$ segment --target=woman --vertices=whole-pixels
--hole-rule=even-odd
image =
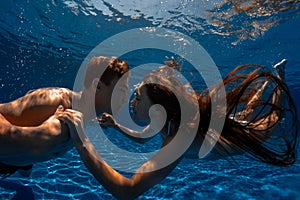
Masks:
[[[66,110],[58,115],[58,118],[64,121],[68,124],[74,144],[86,166],[100,183],[117,198],[124,199],[131,199],[138,196],[166,177],[184,157],[198,158],[200,149],[206,135],[210,135],[210,141],[216,142],[214,148],[205,158],[214,159],[230,155],[245,153],[258,160],[271,164],[281,166],[289,166],[295,162],[297,141],[298,135],[296,110],[288,89],[283,80],[285,60],[276,66],[279,72],[278,76],[258,65],[246,65],[238,67],[231,72],[224,78],[223,82],[227,91],[226,95],[220,96],[218,91],[222,83],[210,91],[206,90],[200,94],[196,93],[197,102],[191,100],[195,94],[184,92],[179,101],[176,97],[186,90],[184,86],[174,79],[171,73],[164,73],[171,67],[163,67],[159,70],[152,73],[145,78],[137,90],[137,95],[132,102],[135,119],[150,122],[148,126],[140,133],[121,126],[113,120],[112,116],[106,114],[99,120],[102,125],[115,127],[132,139],[139,142],[143,142],[153,135],[159,129],[163,139],[162,149],[148,161],[143,164],[131,178],[124,177],[106,163],[85,136],[82,121],[82,114],[72,110]],[[157,167],[176,152],[179,145],[170,145],[180,129],[184,131],[187,138],[196,128],[196,134],[187,149],[173,161],[162,167]],[[227,108],[224,115],[222,107],[213,111],[219,114],[213,116],[225,117],[224,127],[218,138],[209,126],[210,121],[219,119],[211,119],[212,101],[216,102],[225,101],[227,98]],[[145,111],[149,110],[151,105],[160,104],[165,108],[166,112],[159,110],[151,114],[156,116],[165,115],[166,120],[160,123],[161,120],[149,121],[154,118],[147,115]],[[183,111],[188,113],[192,109],[199,110],[201,116],[195,112],[187,119],[187,123],[182,124],[180,106],[181,102],[189,106]],[[167,152],[162,150],[167,146],[171,146]],[[159,80],[161,84],[154,83]]]

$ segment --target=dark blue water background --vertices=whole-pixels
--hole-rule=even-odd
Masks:
[[[212,7],[214,1],[142,1],[134,3],[130,3],[115,1],[91,1],[42,0],[38,1],[26,0],[8,0],[0,2],[0,102],[10,101],[23,95],[29,90],[37,88],[55,86],[73,88],[74,80],[81,63],[87,54],[99,43],[111,36],[129,29],[150,26],[158,26],[178,31],[191,37],[200,43],[207,51],[214,60],[223,76],[238,65],[248,63],[255,63],[270,67],[283,58],[289,59],[286,71],[287,82],[299,110],[300,88],[300,17],[299,2],[292,4],[293,8],[283,12],[271,11],[267,14],[235,13],[230,9],[233,5],[227,4],[217,9]],[[242,156],[236,158],[235,164],[226,160],[211,161],[197,160],[183,160],[179,165],[167,178],[144,194],[139,199],[300,199],[300,175],[299,160],[295,165],[285,168],[270,166],[250,160]],[[65,155],[54,160],[34,165],[31,178],[25,178],[17,174],[0,181],[0,199],[109,199],[113,198],[93,177],[84,166],[74,149]],[[166,56],[165,52],[142,50],[124,58],[133,67],[143,63],[158,62],[162,63]],[[213,19],[217,19],[227,26],[223,26],[219,23],[213,23]],[[262,6],[256,13],[268,9]],[[118,50],[114,49],[109,54]]]

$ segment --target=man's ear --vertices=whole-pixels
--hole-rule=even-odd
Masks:
[[[101,82],[99,78],[95,78],[92,83],[93,92],[94,91],[99,90],[101,87]]]

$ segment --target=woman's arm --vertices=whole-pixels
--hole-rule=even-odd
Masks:
[[[142,144],[146,142],[152,138],[160,131],[159,128],[157,128],[155,129],[153,125],[148,125],[141,131],[136,131],[123,126],[114,120],[113,116],[109,114],[105,113],[104,113],[101,118],[98,119],[99,123],[102,127],[112,127],[119,131],[124,135],[130,139],[134,141]]]
[[[93,145],[87,140],[83,144],[81,141],[75,140],[75,146],[80,155],[81,158],[86,166],[89,170],[100,183],[112,194],[119,199],[133,199],[137,197],[158,183],[162,180],[176,167],[180,160],[180,159],[177,160],[163,168],[159,169],[156,169],[157,160],[160,155],[157,155],[147,162],[141,166],[138,170],[131,178],[127,178],[122,175],[108,165],[96,151]]]
[[[67,110],[59,115],[59,118],[64,121],[68,124],[73,141],[76,148],[79,153],[82,160],[89,170],[100,183],[110,192],[119,199],[132,199],[138,196],[150,188],[158,183],[166,177],[177,165],[180,161],[182,157],[177,159],[168,165],[162,168],[158,168],[159,164],[164,160],[165,160],[167,155],[163,151],[159,151],[152,159],[143,164],[131,178],[126,178],[111,167],[105,162],[85,135],[82,122],[82,114],[78,112],[71,110]],[[171,136],[164,141],[164,145],[168,144],[172,140]]]

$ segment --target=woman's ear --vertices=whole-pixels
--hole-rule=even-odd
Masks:
[[[151,106],[149,110],[150,124],[150,125],[152,129],[157,131],[158,132],[163,128],[165,123],[166,123],[167,118],[167,114],[165,108],[161,105],[159,104],[155,104]]]
[[[95,78],[92,83],[93,91],[99,90],[101,87],[101,82],[99,78]]]

